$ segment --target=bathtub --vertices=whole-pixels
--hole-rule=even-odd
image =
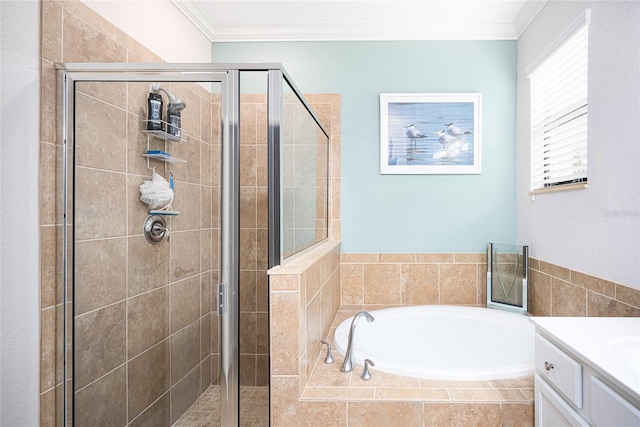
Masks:
[[[508,379],[534,374],[534,326],[526,316],[484,308],[438,305],[423,306],[409,306],[369,311],[376,321],[367,322],[365,318],[360,318],[356,326],[354,342],[354,354],[357,372],[361,370],[366,358],[376,363],[371,372],[379,371],[406,376],[426,379],[458,381]],[[343,356],[346,351],[349,330],[352,318],[348,318],[337,327],[334,339],[334,346]]]

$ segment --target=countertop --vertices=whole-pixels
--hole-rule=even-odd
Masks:
[[[568,350],[636,400],[634,405],[640,405],[640,344],[640,317],[622,317],[618,318],[602,317],[531,317],[530,319],[542,334],[562,345]]]

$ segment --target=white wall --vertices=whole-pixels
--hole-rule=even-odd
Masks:
[[[39,1],[6,1],[0,2],[0,68],[1,119],[0,126],[0,354],[0,426],[38,426],[39,388],[39,301],[38,294],[39,278],[38,211],[39,85]]]
[[[519,244],[529,244],[533,257],[578,271],[640,289],[640,8],[637,1],[563,1],[551,0],[518,41],[517,190],[517,227]],[[589,37],[589,92],[588,189],[537,195],[533,201],[529,195],[529,118],[530,110],[529,83],[525,77],[525,69],[587,6],[592,9]]]
[[[125,0],[80,0],[82,2],[159,56],[167,62],[211,62],[211,42],[168,0]]]

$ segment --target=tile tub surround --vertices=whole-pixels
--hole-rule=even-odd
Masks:
[[[486,253],[341,253],[341,305],[381,305],[392,306],[433,304],[464,305],[486,305]]]
[[[302,401],[346,402],[347,420],[345,426],[364,425],[443,426],[467,426],[471,425],[486,426],[506,425],[533,426],[533,375],[514,379],[481,381],[442,381],[411,378],[377,371],[372,367],[372,380],[366,381],[361,380],[362,366],[358,365],[352,372],[343,373],[339,370],[344,357],[336,351],[334,364],[324,364],[324,350],[318,358],[314,369],[302,394]],[[335,329],[344,320],[363,310],[374,310],[379,306],[340,307],[327,338],[332,343]],[[402,412],[396,413],[399,408]]]
[[[575,271],[534,258],[530,258],[529,273],[529,313],[536,316],[609,317],[640,317],[640,289],[635,288]]]
[[[339,241],[330,240],[307,252],[281,267],[275,267],[269,270],[270,297],[270,340],[271,362],[270,366],[271,386],[271,423],[275,426],[303,422],[314,422],[315,416],[308,418],[300,412],[310,405],[298,403],[301,392],[311,373],[321,349],[320,340],[328,335],[340,303],[340,270]],[[321,404],[314,406],[311,410],[319,410],[318,417],[324,412]]]
[[[365,385],[359,378],[361,366],[350,374],[339,373],[340,355],[332,366],[323,364],[324,352],[319,345],[310,349],[309,344],[318,338],[306,336],[309,321],[301,290],[306,288],[306,277],[292,269],[289,275],[270,276],[271,294],[279,305],[277,309],[272,306],[272,326],[281,337],[272,336],[271,386],[272,390],[272,425],[315,425],[322,423],[339,426],[367,425],[396,425],[399,419],[407,426],[533,425],[533,385],[530,377],[505,381],[471,382],[439,382],[411,379],[378,372],[372,367],[373,379]],[[416,253],[400,254],[378,253],[340,254],[340,307],[333,322],[334,327],[361,308],[376,309],[390,306],[428,304],[484,305],[486,300],[486,255],[482,253]],[[532,257],[530,265],[530,312],[535,315],[559,315],[567,304],[564,299],[572,295],[575,304],[591,316],[633,315],[640,301],[639,292],[635,289],[540,261]],[[328,252],[327,248],[306,258],[310,264],[299,270],[311,271]],[[311,369],[309,356],[317,355]],[[333,329],[325,336],[331,340]],[[540,310],[547,310],[546,314],[536,314]],[[281,318],[273,317],[276,312],[281,313]],[[553,295],[557,299],[553,307]]]
[[[423,304],[486,305],[486,253],[341,253],[341,305],[419,305]],[[595,317],[618,316],[640,316],[640,289],[635,288],[575,271],[534,258],[529,259],[529,313],[536,316],[586,316]]]
[[[273,426],[294,425],[320,425],[346,426],[397,425],[409,426],[528,425],[533,425],[533,395],[531,378],[488,382],[427,382],[374,372],[374,379],[365,386],[359,385],[358,368],[350,374],[339,373],[340,355],[332,366],[322,363],[324,353],[318,341],[323,337],[331,338],[336,325],[362,307],[379,309],[383,304],[343,306],[339,312],[336,303],[340,298],[340,281],[336,285],[335,273],[343,277],[344,260],[339,264],[338,242],[327,242],[285,267],[270,270],[271,302],[271,422]],[[428,256],[430,266],[446,263],[443,272],[460,271],[474,275],[483,258],[461,253],[458,258],[463,267],[458,270],[449,264],[455,265],[455,254]],[[404,265],[417,257],[394,256],[382,258],[385,263]],[[444,277],[443,284],[447,285],[451,279]]]

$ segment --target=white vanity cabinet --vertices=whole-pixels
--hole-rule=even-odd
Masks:
[[[593,318],[532,318],[532,322],[536,324],[535,347],[535,425],[541,427],[578,426],[613,427],[640,427],[640,375],[627,363],[640,363],[640,348],[635,362],[635,349],[632,349],[631,358],[622,359],[609,344],[616,336],[609,335],[622,333],[640,339],[640,319],[627,319],[622,322],[630,328],[615,329],[608,318],[605,322],[607,334],[598,331],[600,327],[594,324]]]

